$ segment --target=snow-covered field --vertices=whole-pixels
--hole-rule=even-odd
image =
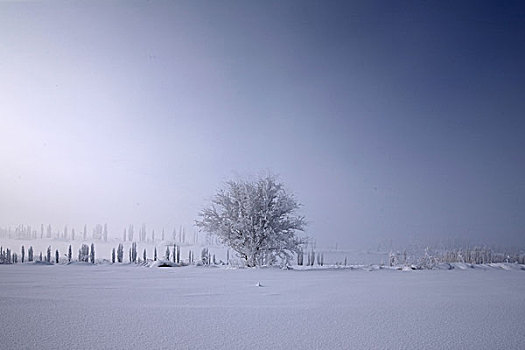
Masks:
[[[498,268],[412,271],[331,269],[304,271],[269,269],[235,269],[191,266],[178,268],[150,268],[124,264],[108,265],[51,265],[18,264],[0,266],[0,348],[5,349],[198,349],[521,349],[525,346],[525,271],[518,269],[503,270]]]

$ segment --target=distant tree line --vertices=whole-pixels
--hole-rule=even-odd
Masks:
[[[74,228],[71,228],[66,225],[62,228],[52,227],[50,223],[46,226],[42,223],[38,229],[29,225],[19,225],[13,228],[11,227],[4,228],[0,227],[0,237],[5,237],[11,239],[27,240],[46,239],[69,241],[81,240],[84,241],[90,240],[107,242],[110,235],[107,224],[96,224],[92,229],[91,235],[88,235],[88,228],[85,224],[82,229],[77,232]],[[134,225],[129,225],[129,227],[124,229],[122,238],[124,242],[132,242],[137,238],[139,242],[154,242],[159,241],[159,235],[156,235],[155,230],[148,232],[145,224],[142,224],[138,232],[138,237],[135,238],[135,230]],[[198,233],[194,232],[192,238],[187,235],[183,225],[178,230],[174,228],[170,237],[166,233],[165,229],[161,229],[160,240],[163,242],[169,239],[172,243],[181,244],[194,244],[198,242]]]

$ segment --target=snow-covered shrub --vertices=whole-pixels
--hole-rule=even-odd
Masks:
[[[203,248],[201,252],[201,261],[203,265],[208,265],[209,263],[209,253],[207,248]]]
[[[80,262],[88,262],[89,260],[89,246],[86,244],[82,244],[81,248],[79,249],[78,260]]]
[[[431,269],[435,267],[438,264],[439,260],[433,255],[428,247],[426,249],[425,247],[425,252],[424,257],[420,258],[418,266],[420,268],[427,269]]]
[[[394,251],[390,251],[389,256],[389,266],[394,266],[398,264],[398,260],[397,255]]]

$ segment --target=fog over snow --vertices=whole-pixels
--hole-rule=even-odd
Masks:
[[[382,241],[454,237],[503,245],[525,245],[525,122],[522,115],[525,110],[525,33],[523,2],[499,2],[283,1],[169,1],[21,2],[0,2],[0,227],[48,224],[58,228],[108,223],[110,234],[119,238],[124,227],[146,223],[151,230],[183,225],[190,231],[198,212],[225,180],[275,172],[304,205],[302,210],[309,222],[307,233],[323,246],[373,246]]]

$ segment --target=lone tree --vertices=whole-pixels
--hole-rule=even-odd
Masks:
[[[292,195],[287,193],[282,184],[278,182],[274,176],[269,175],[254,181],[230,181],[213,197],[211,206],[202,210],[198,215],[202,218],[194,223],[201,231],[217,235],[220,241],[231,247],[235,251],[245,260],[247,266],[254,266],[275,263],[279,257],[287,263],[294,255],[299,253],[304,240],[296,236],[296,231],[303,231],[306,224],[304,217],[295,214],[300,205]]]

